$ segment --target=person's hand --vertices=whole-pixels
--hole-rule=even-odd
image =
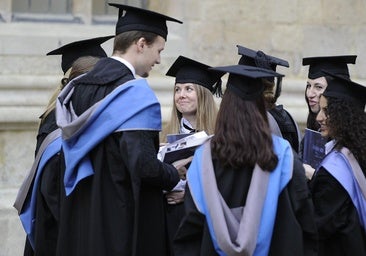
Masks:
[[[177,169],[180,179],[185,180],[186,178],[186,174],[187,170],[185,166],[192,161],[193,157],[193,156],[190,157],[185,159],[181,159],[174,162],[171,164]]]
[[[311,180],[312,176],[313,177],[315,170],[315,169],[311,167],[311,166],[307,164],[303,164],[303,166],[305,170],[305,175],[308,180]]]
[[[167,201],[168,204],[175,204],[182,203],[184,201],[184,197],[185,191],[184,190],[180,191],[172,191],[165,194]]]

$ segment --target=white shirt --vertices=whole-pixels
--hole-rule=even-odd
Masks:
[[[190,121],[186,120],[183,116],[181,119],[180,128],[180,132],[178,133],[184,133],[182,134],[189,133],[190,133],[195,130],[189,122]]]
[[[129,68],[135,78],[136,78],[136,75],[135,70],[131,63],[130,63],[126,60],[120,57],[116,56],[112,56],[109,58],[112,58],[122,63]]]

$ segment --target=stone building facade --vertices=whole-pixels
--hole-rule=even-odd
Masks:
[[[172,99],[172,88],[174,79],[163,76],[170,65],[179,54],[194,58],[213,66],[235,64],[238,60],[236,44],[238,44],[289,60],[290,68],[277,70],[286,75],[283,84],[283,92],[279,102],[284,104],[300,125],[304,124],[307,111],[304,100],[304,93],[307,69],[301,65],[302,58],[310,56],[354,54],[358,54],[357,65],[349,67],[351,74],[355,80],[363,81],[366,77],[365,69],[366,39],[366,2],[362,0],[282,0],[276,1],[254,0],[200,0],[152,0],[126,1],[117,0],[109,2],[125,3],[141,6],[173,16],[183,21],[183,25],[168,23],[169,33],[165,51],[162,54],[162,64],[157,66],[152,73],[149,80],[162,105],[163,120],[167,120]],[[0,5],[0,256],[21,255],[25,236],[15,211],[12,207],[17,190],[33,160],[35,145],[35,138],[39,117],[62,76],[59,56],[44,56],[47,52],[72,41],[113,34],[117,15],[115,10],[106,7],[107,0],[55,0],[51,1],[39,0],[1,0]],[[110,55],[112,50],[112,40],[102,45]]]

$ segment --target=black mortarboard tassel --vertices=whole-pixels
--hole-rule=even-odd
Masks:
[[[254,100],[262,96],[264,88],[264,84],[256,82],[257,78],[258,79],[264,78],[265,79],[277,77],[283,77],[284,75],[275,72],[271,70],[245,65],[232,65],[230,66],[214,67],[210,69],[223,72],[228,72],[229,76],[227,82],[227,88],[244,100]]]
[[[113,35],[109,36],[101,37],[77,41],[61,46],[61,47],[47,53],[47,55],[62,55],[61,65],[64,75],[72,65],[74,61],[80,57],[86,56],[101,57],[107,57],[107,55],[103,49],[100,45],[110,39],[114,37]]]
[[[279,65],[280,66],[289,67],[289,65],[288,61],[272,56],[268,55],[261,51],[255,51],[253,50],[240,45],[237,45],[238,49],[238,54],[243,55],[240,59],[238,64],[243,65],[247,65],[266,69],[276,71],[276,67]],[[274,103],[280,95],[281,94],[282,86],[282,79],[281,77],[277,79],[276,89],[274,95]],[[273,77],[268,79],[269,81],[274,82],[274,78]]]
[[[268,55],[261,51],[255,51],[251,49],[241,46],[242,45],[237,45],[238,49],[238,54],[243,55],[240,59],[238,64],[242,65],[246,65],[253,66],[261,68],[270,69],[274,71],[276,71],[277,64],[278,65],[286,67],[289,67],[289,63],[285,60],[275,57]]]
[[[172,65],[165,75],[175,77],[175,83],[192,83],[197,84],[206,88],[218,96],[221,96],[222,93],[221,88],[221,77],[225,72],[220,72],[209,70],[210,66],[194,60],[183,56],[179,56]]]
[[[142,31],[151,32],[161,36],[167,41],[168,29],[166,23],[168,21],[183,23],[183,22],[176,19],[159,13],[144,9],[126,5],[114,3],[109,3],[110,6],[113,6],[119,9],[118,20],[116,26],[116,35],[125,32],[134,30],[138,31]]]
[[[309,65],[308,78],[310,79],[314,79],[325,76],[323,70],[334,74],[346,77],[350,77],[347,63],[348,64],[355,64],[357,55],[344,55],[340,56],[329,56],[309,57],[303,58],[302,65]]]
[[[363,110],[364,110],[366,102],[366,87],[362,85],[352,81],[348,78],[339,75],[333,74],[323,69],[324,74],[325,74],[331,78],[327,78],[328,85],[323,93],[324,96],[329,97],[333,97],[343,99],[352,103],[358,106]]]

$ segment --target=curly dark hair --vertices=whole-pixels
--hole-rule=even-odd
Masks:
[[[327,109],[326,114],[328,118],[327,124],[329,128],[332,138],[336,140],[336,149],[340,150],[343,147],[347,147],[353,154],[359,163],[366,176],[366,114],[363,109],[361,109],[351,102],[346,100],[332,97],[327,97]]]
[[[261,97],[254,101],[245,101],[229,90],[226,90],[221,103],[217,118],[215,130],[215,135],[212,139],[211,143],[213,156],[218,159],[224,168],[232,168],[236,169],[245,166],[253,168],[256,163],[264,170],[271,171],[277,166],[278,159],[273,150],[273,143],[265,109],[265,104],[263,98]]]

